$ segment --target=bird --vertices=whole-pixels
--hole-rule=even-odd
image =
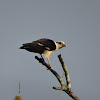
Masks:
[[[49,66],[50,64],[50,63],[49,59],[52,52],[60,49],[63,47],[67,47],[66,46],[65,42],[61,41],[54,41],[50,39],[44,38],[40,39],[39,39],[30,43],[26,43],[21,46],[20,49],[24,49],[30,52],[32,52],[37,53],[41,55],[41,59],[42,57],[43,59],[42,54],[44,54],[44,56],[48,61]]]

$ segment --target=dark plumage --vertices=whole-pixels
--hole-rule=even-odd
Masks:
[[[23,44],[23,46],[19,48],[22,49],[26,49],[28,51],[37,53],[41,54],[46,50],[51,51],[56,49],[56,45],[55,45],[54,41],[53,41],[49,39],[39,39],[41,40],[34,41],[31,43],[27,43]]]

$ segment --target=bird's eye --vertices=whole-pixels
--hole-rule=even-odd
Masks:
[[[61,42],[58,43],[61,44]]]

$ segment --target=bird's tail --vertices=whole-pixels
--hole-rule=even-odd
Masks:
[[[26,44],[22,44],[24,45],[19,48],[20,49],[25,49],[31,52],[32,52],[31,45],[31,43],[24,43]]]

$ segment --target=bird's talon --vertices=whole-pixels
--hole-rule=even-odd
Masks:
[[[47,65],[50,66],[50,64]]]

